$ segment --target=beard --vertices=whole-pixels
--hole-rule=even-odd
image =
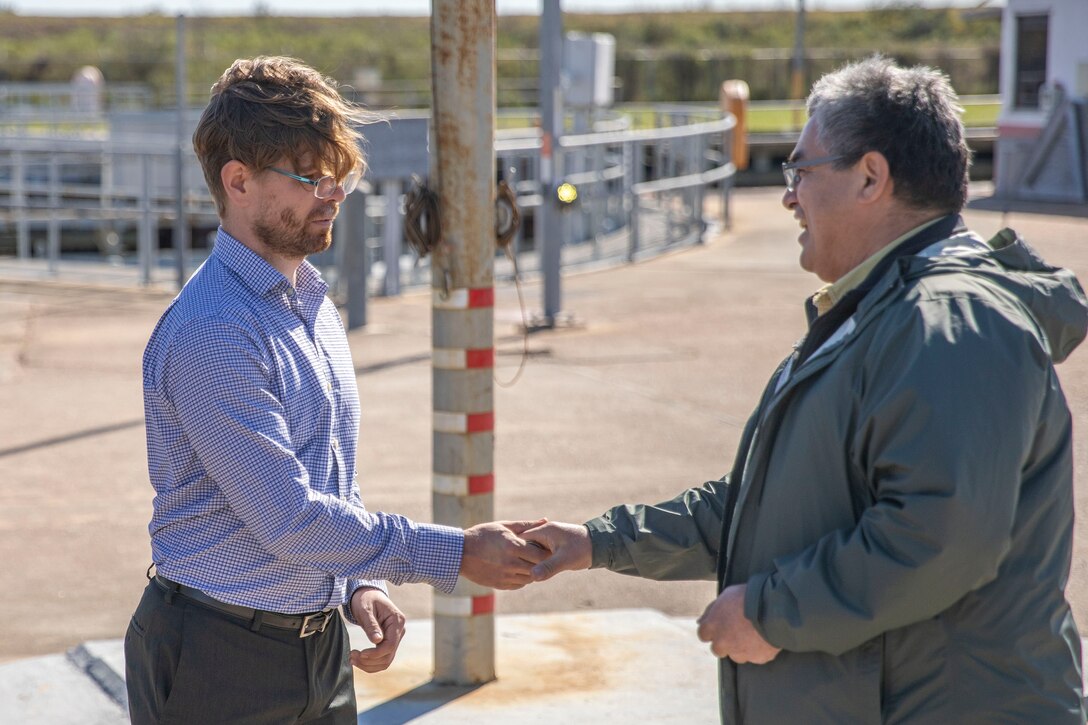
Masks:
[[[332,227],[307,233],[308,221],[330,218],[336,210],[326,207],[322,207],[315,211],[306,220],[301,220],[291,209],[281,208],[277,213],[267,208],[260,220],[255,223],[253,229],[255,234],[269,251],[290,258],[301,258],[324,251],[332,244]]]

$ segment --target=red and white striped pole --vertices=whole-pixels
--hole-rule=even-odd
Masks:
[[[433,103],[432,186],[438,190],[442,237],[432,260],[433,430],[433,506],[435,522],[465,528],[494,519],[493,303],[493,261],[495,246],[494,114],[495,13],[493,0],[432,0],[432,75]],[[494,680],[494,591],[461,578],[451,596],[436,592],[434,603],[435,659],[434,681],[440,684],[473,685]]]

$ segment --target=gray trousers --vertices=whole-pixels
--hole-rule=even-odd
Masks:
[[[153,580],[146,588],[125,636],[126,675],[131,722],[135,724],[168,723],[213,725],[219,723],[263,725],[297,723],[356,725],[357,714],[352,667],[348,658],[350,648],[344,621],[337,614],[323,632],[301,639],[298,632],[264,625],[253,631],[252,622],[209,608],[175,593],[169,597]]]

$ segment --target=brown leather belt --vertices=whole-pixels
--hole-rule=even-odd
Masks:
[[[298,631],[301,639],[324,631],[330,621],[336,614],[336,609],[332,608],[309,614],[288,615],[231,604],[219,601],[199,590],[170,580],[156,573],[152,580],[166,593],[172,592],[187,599],[217,611],[246,620],[254,624],[255,629],[262,625],[268,625],[278,628]]]

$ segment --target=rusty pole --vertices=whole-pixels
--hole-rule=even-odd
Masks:
[[[494,436],[493,389],[493,259],[495,248],[494,214],[495,18],[494,0],[432,0],[432,48],[433,132],[431,184],[438,191],[442,234],[432,263],[433,427],[433,508],[435,522],[464,528],[493,519],[493,458]],[[452,595],[434,594],[434,679],[437,684],[472,685],[494,680],[494,591],[460,578]]]

